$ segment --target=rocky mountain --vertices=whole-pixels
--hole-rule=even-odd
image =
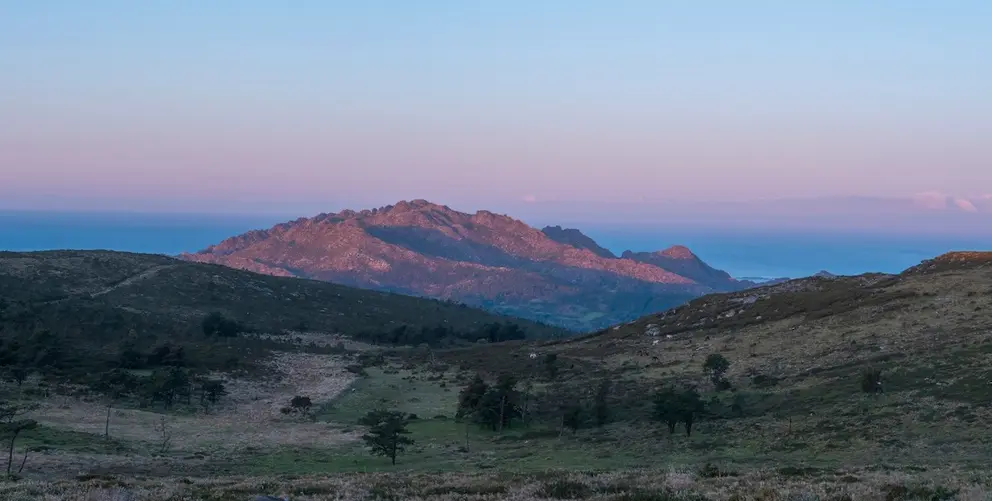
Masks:
[[[578,231],[553,228],[541,231],[510,217],[483,210],[470,215],[421,199],[370,210],[322,214],[233,237],[199,252],[180,256],[184,260],[219,264],[272,275],[304,277],[393,292],[454,300],[500,313],[546,322],[581,331],[618,323],[680,304],[687,300],[711,292],[737,290],[749,286],[705,265],[688,251],[665,251],[656,258],[616,258]]]
[[[582,233],[580,230],[570,228],[564,229],[560,226],[547,226],[541,230],[549,238],[557,242],[582,249],[588,249],[598,256],[606,258],[616,258],[616,256],[609,250],[600,246],[591,238]]]
[[[683,246],[673,246],[665,250],[654,252],[639,252],[625,251],[621,257],[627,259],[649,264],[671,271],[700,283],[705,283],[722,290],[733,290],[740,282],[731,277],[727,272],[713,268],[705,263],[687,248]]]

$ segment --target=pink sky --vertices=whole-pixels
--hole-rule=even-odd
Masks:
[[[370,207],[418,197],[465,207],[523,205],[525,200],[590,203],[635,202],[653,208],[668,200],[717,200],[864,195],[893,197],[937,190],[970,199],[992,191],[992,67],[988,63],[987,4],[894,10],[862,3],[728,6],[718,13],[695,7],[635,0],[625,9],[511,2],[500,8],[447,2],[381,9],[360,4],[337,10],[317,2],[294,10],[260,2],[249,9],[222,2],[193,12],[164,4],[67,5],[49,10],[30,3],[0,7],[0,55],[0,209],[142,210],[306,213],[346,206]]]

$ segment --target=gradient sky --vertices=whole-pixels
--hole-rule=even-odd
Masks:
[[[992,1],[706,1],[456,0],[266,1],[0,0],[0,208],[116,210],[302,212],[383,205],[401,199],[424,198],[471,208],[490,205],[512,209],[526,200],[653,205],[662,201],[858,195],[901,196],[933,190],[969,197],[992,192]]]

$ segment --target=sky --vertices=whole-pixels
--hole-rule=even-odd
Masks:
[[[496,208],[541,214],[541,203],[597,209],[619,203],[657,209],[670,202],[820,197],[905,197],[928,191],[975,199],[992,191],[992,1],[771,1],[393,0],[272,2],[259,0],[140,2],[128,0],[0,0],[0,209],[96,210],[314,213],[346,207],[376,207],[404,199],[423,198],[468,208]]]

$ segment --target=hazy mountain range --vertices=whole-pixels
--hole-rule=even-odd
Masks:
[[[423,200],[415,200],[370,210],[326,213],[235,236],[197,253],[180,255],[181,259],[219,264],[274,275],[312,278],[367,288],[454,300],[498,312],[560,325],[575,330],[586,330],[627,321],[711,292],[732,291],[754,286],[753,282],[737,280],[725,272],[711,268],[685,247],[677,246],[655,252],[624,252],[619,258],[576,229],[549,227],[539,230],[513,218],[484,210],[469,214]]]

